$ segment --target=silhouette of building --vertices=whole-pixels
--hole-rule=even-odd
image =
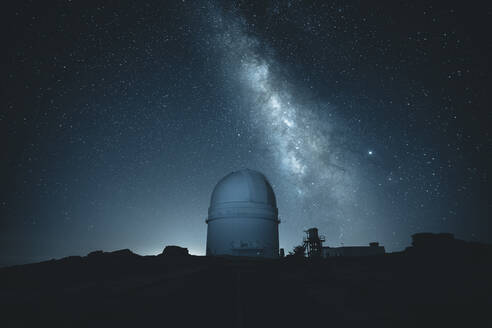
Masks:
[[[412,235],[412,246],[422,248],[447,248],[463,241],[455,240],[453,233],[417,233]]]
[[[218,182],[212,193],[210,205],[206,222],[208,224],[206,253],[208,256],[215,255],[249,256],[275,258],[279,256],[279,249],[278,226],[279,222],[275,194],[270,184],[264,175],[256,171],[245,169],[231,173]]]
[[[372,242],[367,246],[354,246],[332,247],[322,247],[322,257],[327,258],[327,257],[342,256],[367,256],[380,255],[385,254],[385,249],[383,246],[379,246],[379,242]]]

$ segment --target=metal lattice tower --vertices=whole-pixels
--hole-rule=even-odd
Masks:
[[[320,257],[321,255],[322,248],[322,244],[325,240],[325,236],[319,236],[318,233],[318,229],[316,228],[311,228],[305,231],[306,235],[303,240],[306,251],[309,258],[313,258]]]

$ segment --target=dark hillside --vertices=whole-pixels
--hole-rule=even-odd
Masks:
[[[149,327],[157,325],[171,327],[302,327],[312,324],[335,327],[398,327],[491,326],[492,322],[489,312],[492,307],[492,252],[489,246],[462,242],[445,250],[417,244],[404,252],[371,257],[351,258],[331,258],[314,262],[307,259],[287,258],[276,260],[261,260],[238,258],[216,258],[179,255],[139,256],[127,250],[108,253],[95,252],[85,257],[74,257],[0,269],[1,327]]]

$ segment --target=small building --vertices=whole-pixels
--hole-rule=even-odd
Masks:
[[[457,243],[457,241],[452,233],[417,233],[412,235],[412,246],[417,247],[422,249],[426,248],[427,249],[433,249],[448,248]]]
[[[354,246],[332,247],[322,247],[322,257],[327,258],[327,257],[346,256],[344,257],[351,256],[369,256],[380,255],[385,254],[385,250],[384,246],[379,246],[379,242],[372,242],[367,246]]]

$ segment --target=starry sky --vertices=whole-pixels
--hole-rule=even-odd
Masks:
[[[3,46],[2,103],[0,114],[0,265],[25,263],[72,255],[84,255],[99,248],[107,251],[128,248],[139,254],[159,254],[165,245],[174,244],[189,248],[191,254],[205,254],[206,218],[212,189],[220,178],[232,171],[247,167],[265,173],[276,192],[280,218],[280,246],[288,251],[301,242],[305,228],[318,227],[328,246],[361,245],[377,240],[389,251],[399,251],[410,245],[410,235],[417,232],[450,232],[465,240],[492,242],[490,225],[491,109],[491,7],[460,2],[382,1],[376,4],[365,1],[104,1],[97,3],[81,1],[14,1],[2,3]]]

